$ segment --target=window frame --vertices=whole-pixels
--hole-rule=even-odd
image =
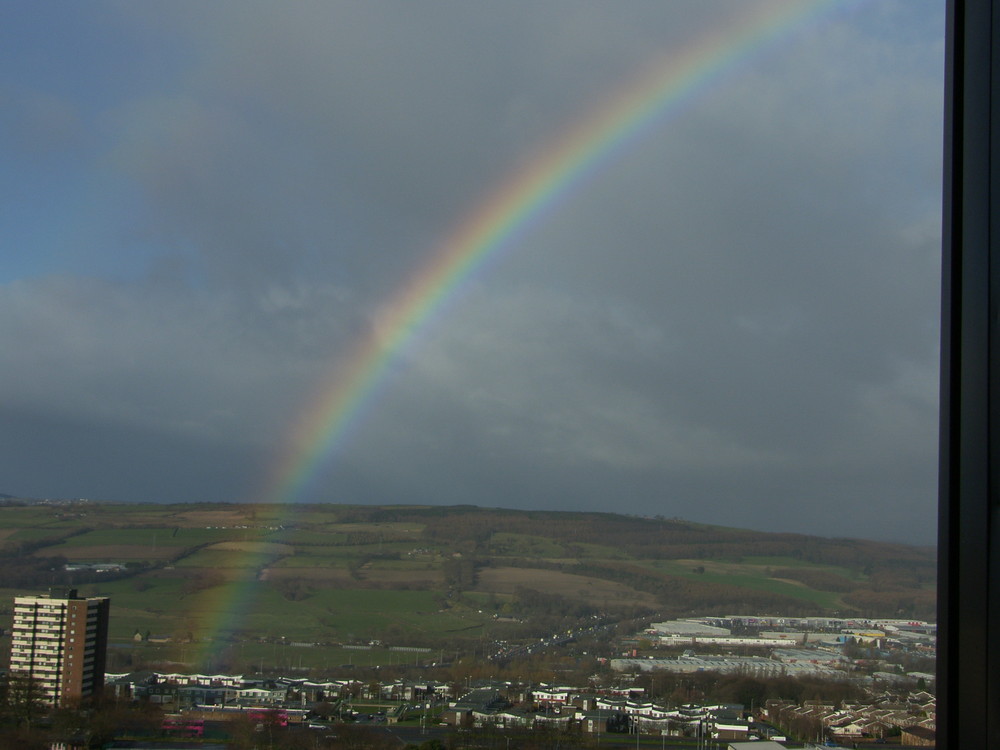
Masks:
[[[947,0],[944,170],[939,489],[938,664],[938,748],[953,749],[993,746],[1000,738],[1000,692],[997,687],[998,664],[1000,557],[998,553],[998,471],[991,470],[1000,458],[1000,326],[1000,249],[991,216],[1000,217],[1000,156],[993,158],[993,145],[1000,146],[1000,55],[994,55],[995,40],[1000,41],[1000,0]]]

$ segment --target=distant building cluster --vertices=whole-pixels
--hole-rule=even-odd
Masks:
[[[124,563],[102,562],[97,563],[66,563],[63,567],[64,571],[71,572],[120,573],[128,568]]]
[[[810,676],[831,679],[841,679],[845,677],[844,670],[828,665],[832,663],[847,664],[845,658],[838,653],[815,651],[785,652],[775,651],[772,657],[727,655],[723,656],[703,655],[683,655],[673,658],[620,658],[610,660],[611,668],[619,672],[667,671],[680,674],[708,671],[715,671],[723,674],[740,673],[762,678],[783,676],[800,677]],[[795,653],[802,654],[798,658]]]
[[[921,672],[872,671],[869,660],[854,660],[847,655],[847,646],[869,648],[883,654],[898,652],[934,657],[936,650],[936,624],[917,620],[771,617],[755,616],[729,616],[692,618],[653,623],[643,631],[642,636],[655,647],[685,648],[683,655],[667,658],[639,652],[638,640],[618,658],[610,660],[612,669],[621,672],[644,672],[656,670],[678,673],[713,671],[724,673],[742,672],[760,677],[789,676],[811,676],[832,679],[849,677],[873,683],[891,684],[909,681],[933,684],[935,675]],[[768,652],[768,656],[733,654],[734,648],[757,649]],[[863,666],[873,674],[863,679],[855,673]],[[716,654],[695,654],[696,645],[711,650]]]
[[[239,675],[142,672],[108,675],[108,686],[120,698],[146,700],[196,721],[277,712],[288,723],[305,723],[316,714],[315,706],[327,702],[350,706],[352,700],[397,702],[379,717],[361,717],[391,724],[404,717],[408,709],[440,709],[440,722],[458,728],[534,729],[574,727],[585,733],[627,732],[682,737],[703,737],[721,741],[760,740],[786,740],[774,725],[790,726],[797,720],[811,721],[832,737],[845,741],[878,739],[903,732],[912,738],[911,745],[935,734],[935,698],[927,692],[904,693],[882,692],[865,701],[835,705],[810,700],[801,705],[785,701],[770,701],[751,712],[742,704],[685,705],[672,707],[649,700],[641,687],[600,688],[553,684],[528,685],[498,680],[480,680],[457,693],[447,682],[394,680],[389,682],[346,680],[315,681],[301,678],[250,678]],[[343,718],[358,718],[358,712],[348,709]]]
[[[769,720],[787,725],[798,719],[810,720],[819,724],[831,738],[840,743],[852,744],[864,738],[882,739],[897,732],[909,734],[911,738],[902,743],[909,745],[927,745],[926,740],[933,740],[936,728],[936,699],[929,692],[920,691],[910,694],[885,692],[867,701],[837,706],[816,701],[810,701],[800,705],[790,702],[773,700],[766,703],[765,712]]]
[[[393,723],[414,710],[439,713],[439,721],[456,727],[533,728],[573,728],[584,733],[627,732],[710,738],[721,741],[757,740],[761,746],[783,738],[773,726],[812,726],[838,741],[872,740],[898,733],[913,746],[934,742],[936,708],[934,697],[923,689],[888,693],[901,681],[932,683],[935,675],[886,671],[857,675],[844,646],[863,644],[870,652],[891,646],[934,652],[935,625],[918,621],[748,617],[696,618],[654,623],[642,633],[659,645],[732,644],[770,647],[770,655],[695,654],[693,648],[671,658],[640,657],[635,648],[630,656],[608,660],[619,674],[661,670],[678,673],[717,672],[762,677],[809,676],[867,681],[874,697],[863,702],[835,705],[773,701],[748,712],[744,705],[661,705],[646,698],[644,689],[628,686],[628,674],[618,678],[625,686],[607,687],[517,683],[490,680],[467,685],[465,691],[440,681],[396,680],[384,683],[343,679],[318,681],[299,678],[153,672],[105,675],[110,604],[107,597],[82,597],[72,588],[51,588],[46,595],[15,597],[9,684],[36,691],[35,699],[53,707],[74,706],[107,687],[120,699],[146,701],[168,710],[169,731],[196,735],[206,719],[275,714],[284,723],[309,721],[319,707],[337,705],[340,718],[359,718],[351,708],[353,699],[388,701],[397,705],[368,719]],[[396,650],[427,652],[426,648],[395,646]],[[562,644],[570,637],[555,635],[548,643]]]
[[[354,695],[366,699],[405,701],[449,697],[452,691],[447,683],[432,681],[396,681],[384,684],[359,681],[352,679],[317,681],[299,678],[275,677],[246,677],[242,675],[168,673],[141,671],[132,673],[108,674],[107,687],[118,697],[148,701],[167,708],[242,709],[280,706],[286,708],[301,707]]]
[[[842,644],[850,638],[859,643],[877,643],[884,640],[893,640],[903,644],[917,646],[922,644],[933,649],[936,639],[936,624],[916,620],[809,617],[785,617],[735,616],[691,618],[653,623],[645,631],[646,635],[656,637],[661,644],[671,646],[693,644],[762,647],[778,647],[792,644],[833,645]]]

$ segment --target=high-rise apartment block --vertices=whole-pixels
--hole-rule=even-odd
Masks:
[[[82,699],[100,692],[104,683],[109,612],[109,599],[105,597],[79,598],[76,589],[50,588],[48,595],[16,597],[14,603],[10,673],[31,678],[45,701],[54,706],[72,705]]]

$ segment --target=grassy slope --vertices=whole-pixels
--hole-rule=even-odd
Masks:
[[[54,542],[28,552],[39,558],[63,554],[72,562],[114,561],[150,564],[124,580],[80,584],[82,593],[109,595],[113,600],[112,638],[124,645],[135,631],[166,635],[223,636],[232,633],[331,642],[386,638],[429,645],[446,642],[456,632],[489,626],[493,613],[526,616],[551,616],[561,602],[583,604],[602,610],[639,607],[669,615],[704,610],[707,603],[728,611],[850,611],[854,584],[869,609],[886,600],[886,615],[895,614],[901,601],[924,607],[933,589],[933,551],[897,545],[749,532],[661,519],[641,519],[605,514],[516,512],[491,509],[323,506],[290,507],[211,505],[79,505],[68,507],[0,507],[0,524],[11,565],[42,540]],[[8,597],[45,588],[37,584],[0,592]],[[824,580],[838,580],[842,590],[823,590]]]

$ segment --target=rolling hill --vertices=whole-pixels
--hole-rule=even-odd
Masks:
[[[0,507],[0,573],[4,582],[0,610],[8,620],[12,596],[58,584],[76,585],[84,594],[113,597],[112,640],[124,644],[136,637],[169,638],[171,643],[309,642],[345,645],[378,641],[433,648],[464,638],[529,638],[591,617],[614,621],[699,614],[765,613],[790,615],[830,613],[934,619],[936,562],[934,549],[859,540],[769,533],[691,523],[680,519],[644,518],[605,513],[519,511],[468,506],[446,507],[314,505],[290,506],[178,504],[26,503],[9,500]]]

